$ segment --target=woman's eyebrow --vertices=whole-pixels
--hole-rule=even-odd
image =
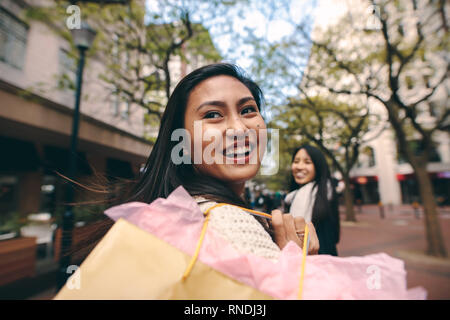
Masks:
[[[251,100],[252,100],[256,103],[255,99],[252,97],[243,97],[245,98],[241,98],[237,103],[238,107],[239,106],[246,103],[247,102]]]
[[[215,100],[211,100],[213,101],[208,101],[204,102],[198,106],[196,110],[198,111],[201,108],[207,105],[212,105],[220,107],[226,107],[226,103],[223,101]],[[249,101],[252,100],[256,102],[254,98],[252,97],[243,97],[245,98],[241,98],[237,103],[237,106],[244,104]]]
[[[222,101],[214,100],[212,101],[208,101],[204,102],[198,106],[196,110],[198,111],[201,108],[207,105],[212,105],[222,107],[226,107],[226,103]]]

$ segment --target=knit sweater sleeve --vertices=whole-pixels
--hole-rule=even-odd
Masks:
[[[242,209],[229,205],[225,205],[210,210],[210,217],[209,226],[218,234],[232,244],[235,249],[244,254],[251,253],[275,261],[277,260],[280,253],[279,247],[273,242],[271,237],[264,229],[262,225],[251,215]],[[217,203],[214,202],[207,202],[198,204],[203,212]]]

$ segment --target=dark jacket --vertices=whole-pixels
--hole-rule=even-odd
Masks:
[[[339,216],[337,213],[333,213],[333,218],[327,219],[322,219],[321,221],[313,222],[319,241],[320,248],[318,254],[326,254],[336,256],[338,255],[336,246],[339,241],[340,235],[340,227]]]
[[[312,220],[319,242],[320,247],[319,248],[318,254],[326,254],[336,256],[338,256],[337,250],[336,246],[340,239],[340,222],[338,204],[337,199],[335,199],[330,202],[330,208],[331,212],[327,217],[319,220],[313,216]],[[288,205],[285,212],[289,212],[289,207]]]

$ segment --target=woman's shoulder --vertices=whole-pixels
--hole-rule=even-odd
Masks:
[[[210,209],[211,216],[220,216],[224,219],[228,220],[232,220],[237,217],[254,222],[258,223],[255,218],[242,208],[230,204],[220,203],[215,201],[209,200],[203,197],[194,197],[202,212],[205,212]],[[218,207],[213,208],[214,206]],[[218,204],[221,206],[217,206]]]
[[[280,250],[260,223],[256,220],[254,216],[242,209],[233,205],[225,204],[215,208],[210,211],[210,226],[219,234],[226,239],[239,251],[245,253],[251,253],[271,259],[276,261]],[[204,212],[219,203],[208,200],[197,196],[196,200],[199,205],[200,209]]]
[[[229,215],[231,214],[235,214],[248,216],[249,214],[243,208],[230,204],[223,203],[219,203],[213,200],[209,200],[206,198],[202,196],[194,196],[194,198],[199,206],[202,212],[206,212],[207,210],[211,209],[211,213],[218,214],[228,213]],[[216,209],[212,207],[217,206]]]

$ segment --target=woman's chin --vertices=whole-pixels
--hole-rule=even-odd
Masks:
[[[258,172],[260,165],[253,164],[249,164],[241,165],[235,164],[237,165],[228,165],[222,173],[220,178],[228,182],[233,183],[237,183],[244,182],[253,178]]]
[[[308,181],[305,179],[295,179],[295,182],[299,185],[303,185],[309,182],[310,181]]]

